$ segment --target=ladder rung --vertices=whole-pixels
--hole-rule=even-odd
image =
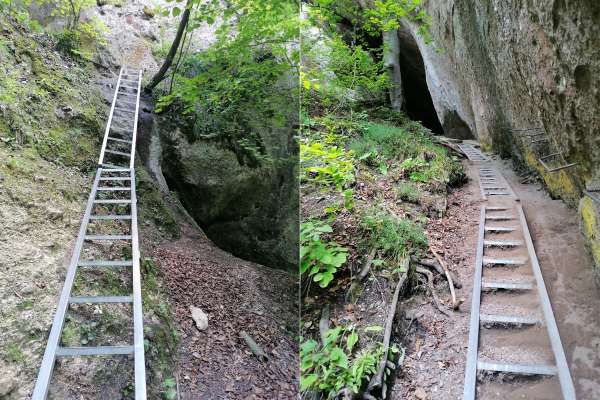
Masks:
[[[487,257],[483,257],[483,264],[486,265],[521,265],[525,264],[526,260],[520,259],[504,259]]]
[[[78,296],[69,298],[69,303],[74,304],[81,304],[88,303],[92,304],[101,303],[129,303],[133,302],[132,296]]]
[[[110,200],[94,200],[94,203],[99,204],[129,204],[131,203],[131,199],[112,199]]]
[[[122,139],[114,138],[109,136],[107,139],[110,140],[123,143],[131,144],[132,142],[133,141]]]
[[[94,260],[90,261],[79,261],[78,264],[79,267],[125,267],[132,266],[133,262],[130,260]]]
[[[486,207],[486,211],[505,211],[509,209],[510,208],[505,207],[493,206]]]
[[[507,195],[510,193],[505,192],[491,191],[487,191],[486,194],[489,195]]]
[[[90,220],[129,220],[132,218],[131,215],[90,215]]]
[[[490,324],[490,323],[497,324],[525,325],[533,325],[537,324],[541,322],[538,318],[534,317],[513,316],[509,315],[500,315],[484,314],[480,314],[480,322]]]
[[[134,350],[134,346],[99,346],[97,347],[58,347],[56,350],[56,356],[59,357],[92,356],[97,355],[128,355],[133,354]]]
[[[119,88],[123,88],[128,89],[136,90],[138,89],[137,86],[133,87],[133,86],[122,85],[121,84]]]
[[[523,242],[519,240],[484,240],[484,246],[489,247],[513,247],[523,245]]]
[[[491,226],[485,226],[485,231],[492,232],[511,232],[515,231],[515,228],[513,227],[509,227]]]
[[[131,189],[131,187],[98,187],[97,190],[100,191],[130,191]]]
[[[537,364],[514,364],[498,363],[477,361],[477,369],[482,371],[499,372],[530,375],[555,375],[557,372],[556,367],[551,365]]]
[[[111,176],[107,177],[100,177],[100,180],[103,181],[122,181],[131,180],[131,177],[114,177]]]
[[[507,188],[506,187],[494,186],[489,186],[483,185],[483,188],[487,190],[507,190]]]
[[[513,216],[507,215],[489,215],[491,216],[486,216],[486,220],[494,220],[498,221],[509,220],[513,220],[514,218]]]
[[[122,95],[129,96],[133,96],[137,97],[137,93],[134,94],[132,93],[123,92],[119,91],[119,94]],[[118,88],[121,89],[121,88],[122,87]]]
[[[87,235],[83,238],[86,240],[131,240],[132,236],[130,235]]]
[[[128,157],[132,156],[131,155],[130,153],[121,152],[119,151],[109,150],[105,149],[105,153],[113,154]]]
[[[508,281],[504,282],[500,281],[486,281],[482,282],[482,289],[494,289],[517,290],[528,290],[533,288],[533,284],[530,282],[512,282]]]

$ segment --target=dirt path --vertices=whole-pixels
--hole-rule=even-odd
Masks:
[[[185,224],[182,228],[182,236],[179,240],[158,245],[151,254],[164,274],[164,283],[175,314],[175,320],[180,341],[178,352],[178,368],[175,374],[178,378],[180,399],[293,399],[297,390],[298,347],[295,338],[297,330],[297,278],[291,274],[271,269],[239,259],[219,249],[203,236]],[[250,352],[249,348],[239,336],[240,331],[245,331],[262,347],[269,357],[267,362],[260,361]],[[199,332],[191,318],[189,306],[200,307],[208,316],[208,329]]]

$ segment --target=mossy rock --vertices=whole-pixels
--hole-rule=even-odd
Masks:
[[[124,5],[125,1],[123,0],[97,0],[97,5],[101,7],[107,5],[112,5],[116,7],[121,7]]]
[[[584,237],[586,246],[589,250],[592,256],[594,263],[593,267],[597,283],[600,287],[600,204],[589,196],[585,195],[580,201],[579,206],[580,224],[582,233]]]

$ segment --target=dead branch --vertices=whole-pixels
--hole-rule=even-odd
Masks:
[[[443,314],[447,316],[451,315],[447,310],[443,308],[435,292],[433,284],[433,273],[425,268],[420,267],[416,267],[416,272],[420,273],[426,276],[427,278],[429,291],[431,292],[435,304],[437,309]]]
[[[443,260],[430,244],[429,248],[432,253],[437,260],[440,265],[443,269],[448,282],[452,299],[452,307],[454,310],[458,310],[460,303],[457,301],[453,281],[448,269],[445,264]]]
[[[262,348],[257,344],[251,336],[244,331],[239,331],[239,335],[246,343],[250,349],[253,354],[261,361],[268,361],[268,357],[269,358]]]
[[[408,269],[406,267],[407,272],[405,272],[399,276],[399,280],[396,286],[395,290],[389,310],[386,321],[383,344],[384,348],[383,354],[381,358],[377,372],[371,379],[369,383],[365,394],[363,394],[363,398],[368,400],[373,398],[372,391],[381,387],[381,398],[385,399],[386,395],[386,387],[384,383],[384,373],[388,363],[388,354],[392,329],[400,292],[408,275]],[[407,267],[409,263],[409,259],[407,257],[404,262]]]

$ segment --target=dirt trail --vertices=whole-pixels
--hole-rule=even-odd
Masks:
[[[180,342],[178,350],[178,368],[174,373],[178,378],[181,399],[290,399],[295,397],[297,382],[298,348],[295,338],[297,330],[297,279],[293,274],[271,269],[239,259],[219,249],[203,235],[184,223],[180,240],[157,244],[145,242],[145,247],[154,248],[152,254],[164,275],[164,281],[173,309]],[[247,332],[263,349],[270,358],[267,362],[258,360],[239,336],[241,331]],[[189,306],[200,307],[208,316],[208,329],[199,332],[191,318]]]

